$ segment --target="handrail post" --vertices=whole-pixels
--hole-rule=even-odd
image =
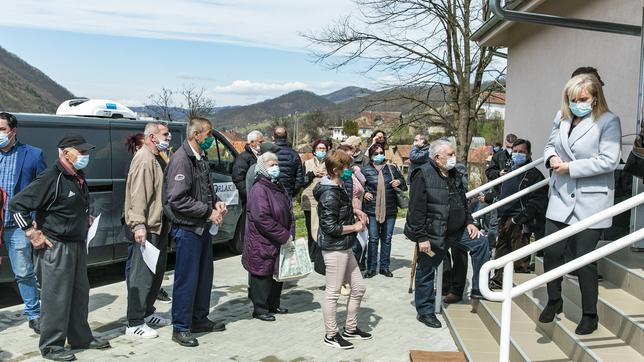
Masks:
[[[500,346],[499,357],[500,362],[509,362],[510,344],[511,314],[513,301],[512,294],[513,283],[514,263],[513,261],[504,266],[502,284],[503,282],[503,290],[502,288],[503,295],[501,323],[501,327],[499,345]]]

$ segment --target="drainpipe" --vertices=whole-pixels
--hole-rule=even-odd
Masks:
[[[501,0],[489,0],[490,10],[502,20],[531,23],[587,30],[626,35],[637,36],[641,36],[641,27],[633,25],[582,19],[577,19],[543,14],[518,11],[504,9],[501,5]]]

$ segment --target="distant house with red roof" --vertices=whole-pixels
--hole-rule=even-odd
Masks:
[[[505,119],[506,98],[506,94],[501,92],[486,92],[481,94],[480,99],[481,104],[482,102],[481,110],[484,111],[487,119]]]

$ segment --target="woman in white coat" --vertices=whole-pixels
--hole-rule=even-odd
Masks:
[[[546,216],[546,234],[549,235],[614,205],[614,172],[620,160],[621,146],[621,128],[619,118],[609,111],[599,80],[594,75],[582,74],[572,78],[567,82],[563,94],[563,104],[554,121],[554,125],[544,152],[545,166],[551,170],[550,195]],[[600,238],[602,230],[611,226],[611,218],[592,226],[588,229],[552,245],[544,250],[544,267],[546,272],[563,264],[565,260],[576,258],[594,250]],[[592,333],[598,326],[597,308],[598,288],[597,264],[593,263],[581,268],[577,271],[581,293],[583,314],[575,333],[580,335]],[[561,286],[562,277],[547,284],[548,302],[539,319],[543,323],[553,322],[556,314],[562,312]]]

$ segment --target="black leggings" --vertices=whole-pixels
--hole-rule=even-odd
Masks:
[[[552,270],[571,260],[595,250],[601,235],[602,229],[587,229],[579,233],[550,246],[544,249],[544,266],[545,272]],[[598,277],[597,264],[594,262],[577,270],[577,274],[581,291],[582,307],[582,314],[597,315],[598,286]],[[561,277],[552,281],[547,284],[548,300],[553,301],[561,299],[561,286],[563,278]],[[546,235],[552,234],[568,226],[566,224],[546,219]]]

